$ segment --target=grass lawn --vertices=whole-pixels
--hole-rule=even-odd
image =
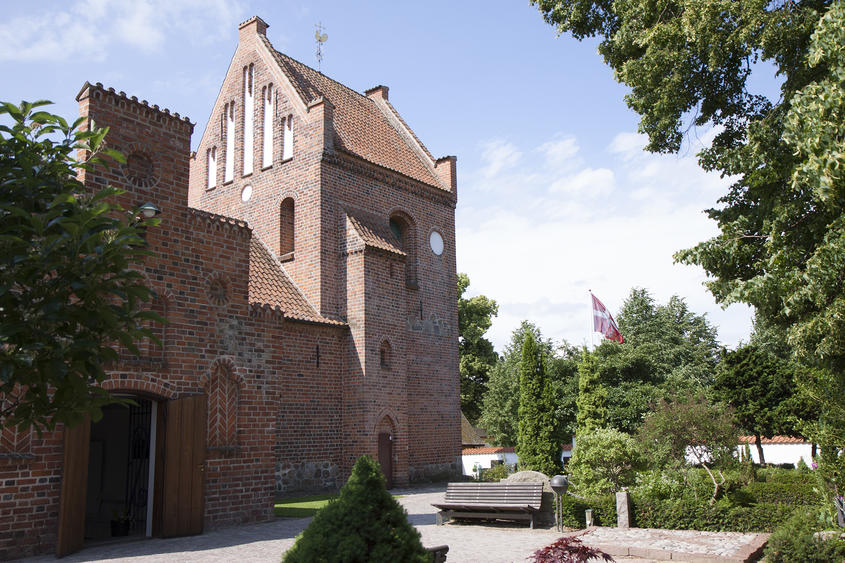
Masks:
[[[278,500],[274,506],[274,514],[281,517],[300,518],[314,516],[319,509],[323,507],[332,499],[337,498],[338,494],[325,494],[305,497],[289,498]]]
[[[313,516],[332,499],[337,498],[338,494],[327,494],[304,497],[290,498],[277,500],[274,505],[274,513],[277,517],[300,518],[309,517]],[[398,495],[393,498],[402,498]]]

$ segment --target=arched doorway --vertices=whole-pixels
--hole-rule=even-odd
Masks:
[[[84,538],[86,542],[103,540],[114,537],[151,535],[154,475],[156,418],[158,403],[141,397],[133,397],[133,404],[125,405],[119,404],[103,406],[103,418],[91,424],[89,446]]]
[[[394,456],[395,426],[389,416],[386,415],[380,420],[377,431],[378,440],[377,444],[378,460],[385,478],[387,488],[393,488]]]
[[[169,537],[202,533],[204,508],[203,488],[206,439],[206,395],[190,395],[167,401],[158,401],[139,395],[130,395],[137,406],[113,405],[105,408],[103,419],[93,424],[89,421],[64,430],[64,459],[56,552],[59,557],[78,551],[86,542],[113,537],[111,521],[129,520],[125,535]],[[115,532],[123,534],[122,525],[115,525]]]

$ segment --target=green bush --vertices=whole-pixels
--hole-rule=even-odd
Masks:
[[[583,499],[565,493],[562,497],[562,522],[565,527],[580,529],[586,527],[585,512],[588,508],[593,510],[593,524],[599,526],[615,526],[617,521],[616,505],[615,496],[605,496],[588,499]]]
[[[319,511],[312,522],[299,537],[294,545],[284,556],[282,561],[288,563],[320,561],[325,562],[346,562],[395,561],[429,563],[432,556],[421,545],[419,532],[408,522],[406,512],[386,490],[384,478],[376,461],[365,455],[358,459],[348,480],[341,490],[338,498]]]
[[[507,477],[510,473],[508,466],[504,464],[500,464],[492,466],[488,469],[482,470],[480,475],[481,481],[490,482],[497,482]]]
[[[845,542],[835,538],[826,539],[813,535],[820,529],[818,516],[811,510],[804,508],[795,511],[792,516],[775,531],[769,539],[764,553],[767,563],[791,563],[795,562],[810,563],[826,563],[836,561],[842,561],[845,556]]]
[[[634,484],[636,476],[636,470],[641,464],[641,457],[637,444],[631,436],[611,428],[604,428],[577,435],[571,461],[568,466],[573,487],[576,493],[584,497],[594,497],[608,494]]]

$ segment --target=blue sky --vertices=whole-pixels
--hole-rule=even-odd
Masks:
[[[194,147],[198,142],[237,42],[237,24],[257,14],[270,24],[267,36],[278,50],[315,67],[315,24],[321,22],[329,38],[323,49],[322,72],[360,92],[380,83],[390,87],[390,100],[435,156],[458,156],[457,268],[471,276],[471,294],[482,293],[500,302],[500,313],[489,335],[500,351],[522,318],[538,323],[546,336],[578,345],[588,340],[589,288],[615,313],[633,285],[648,288],[660,303],[676,293],[719,328],[720,341],[731,347],[749,335],[751,313],[746,307],[720,308],[702,286],[702,270],[673,264],[672,253],[715,234],[717,227],[702,214],[725,192],[729,181],[699,170],[694,155],[711,135],[702,129],[679,155],[653,155],[640,151],[645,141],[636,133],[638,118],[623,102],[625,91],[596,53],[596,43],[558,35],[527,1],[406,2],[193,0],[66,0],[4,5],[4,22],[0,24],[0,99],[14,101],[46,98],[56,103],[52,111],[68,117],[77,115],[75,96],[85,81],[98,82],[175,111],[195,121]]]

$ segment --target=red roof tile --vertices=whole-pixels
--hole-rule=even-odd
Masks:
[[[261,36],[278,63],[280,70],[284,72],[303,101],[307,104],[321,97],[330,102],[334,109],[335,147],[386,168],[393,170],[430,185],[444,189],[433,169],[434,163],[428,151],[388,102],[386,111],[393,114],[398,122],[395,126],[375,101],[341,84],[300,62],[275,50],[265,36]],[[423,154],[413,148],[415,142]]]
[[[774,436],[770,438],[761,437],[761,444],[800,444],[809,443],[806,439],[802,438],[786,436]],[[739,439],[740,443],[756,444],[754,436],[740,436]]]
[[[347,210],[347,216],[355,230],[361,238],[365,245],[377,248],[403,256],[407,254],[397,246],[398,241],[390,230],[388,223],[384,219],[380,220],[375,216],[357,211],[353,213]]]
[[[462,451],[462,455],[492,454],[507,453],[514,453],[514,447],[481,447],[479,448],[464,448]]]
[[[344,323],[322,317],[308,302],[296,286],[285,273],[281,264],[272,252],[257,236],[253,235],[251,240],[250,251],[249,303],[267,304],[273,307],[279,306],[286,318],[324,324],[343,325]]]

